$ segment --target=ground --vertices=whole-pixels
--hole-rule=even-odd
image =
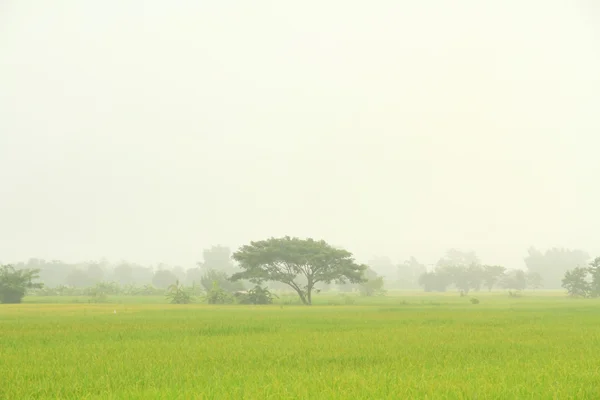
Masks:
[[[392,293],[382,298],[366,298],[319,294],[313,307],[292,305],[250,306],[168,305],[163,298],[110,298],[108,304],[54,304],[50,302],[84,300],[61,298],[28,298],[22,305],[0,305],[0,399],[417,399],[600,399],[600,301],[568,299],[563,293],[529,292],[518,298],[509,297],[506,293],[476,293],[465,298],[455,294]],[[475,296],[481,304],[471,304],[469,299]]]

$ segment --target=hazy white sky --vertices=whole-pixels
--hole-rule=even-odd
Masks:
[[[73,261],[104,257],[148,263],[165,262],[190,266],[201,257],[202,248],[218,243],[236,247],[251,240],[283,235],[321,238],[352,251],[362,262],[375,255],[387,255],[397,262],[411,255],[433,264],[449,247],[476,251],[483,261],[518,268],[529,245],[578,247],[599,256],[600,198],[600,7],[594,0],[534,1],[271,1],[69,1],[5,0],[0,3],[0,261],[9,262],[35,257]]]

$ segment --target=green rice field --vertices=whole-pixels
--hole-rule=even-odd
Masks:
[[[343,297],[338,295],[319,295],[311,308],[287,303],[265,306],[221,305],[169,305],[164,298],[111,298],[107,304],[90,304],[81,299],[30,297],[21,305],[0,305],[0,399],[393,399],[600,399],[600,302],[595,300],[573,300],[560,293],[540,293],[511,298],[505,293],[476,293],[479,305],[455,294],[391,294],[378,298]]]

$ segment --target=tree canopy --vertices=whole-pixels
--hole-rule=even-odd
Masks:
[[[351,253],[345,250],[332,247],[323,240],[318,241],[310,238],[304,239],[286,236],[281,238],[270,238],[266,240],[255,241],[243,246],[233,254],[233,259],[238,262],[242,271],[235,274],[231,277],[232,281],[245,279],[258,284],[268,281],[280,282],[289,286],[296,292],[303,303],[307,305],[312,304],[312,292],[315,284],[320,282],[328,284],[332,282],[341,283],[361,283],[366,280],[362,272],[368,269],[366,265],[356,263]]]
[[[39,269],[16,269],[11,265],[4,265],[0,267],[0,303],[20,303],[25,294],[27,289],[34,288],[40,288],[44,285],[33,282],[39,278]]]

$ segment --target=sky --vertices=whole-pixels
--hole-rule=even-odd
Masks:
[[[425,264],[435,263],[448,248],[476,251],[482,261],[520,269],[529,246],[579,248],[600,257],[600,183],[600,5],[593,0],[478,1],[263,1],[66,1],[3,0],[0,7],[0,262],[15,262],[33,257],[73,262],[101,258],[152,264],[162,262],[192,267],[201,257],[203,248],[221,244],[234,249],[253,240],[286,235],[321,239],[351,251],[363,262],[375,256],[387,256],[397,263],[413,255]]]

